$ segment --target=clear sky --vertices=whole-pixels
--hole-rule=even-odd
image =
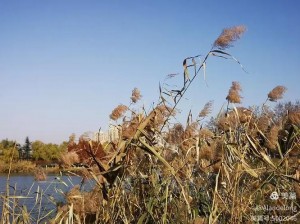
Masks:
[[[183,108],[181,116],[185,118],[190,108],[196,115],[208,100],[214,100],[214,111],[220,110],[232,81],[239,81],[243,88],[243,106],[260,105],[265,101],[268,92],[277,85],[283,85],[288,88],[284,101],[300,99],[299,93],[300,49],[299,45],[300,35],[300,2],[295,0],[286,1],[278,0],[195,1],[161,0],[144,1],[52,0],[35,1],[31,0],[14,0],[10,1],[0,0],[0,139],[8,138],[23,143],[27,135],[32,140],[59,143],[68,139],[71,133],[79,135],[87,131],[94,131],[107,128],[109,121],[109,115],[113,108],[121,103],[128,104],[132,89],[137,86],[141,91],[143,96],[142,102],[148,110],[158,98],[158,84],[170,73],[182,73],[182,62],[185,57],[207,53],[223,28],[244,24],[247,28],[246,34],[227,51],[240,60],[249,73],[244,73],[238,65],[231,61],[212,58],[208,61],[206,73],[207,88],[203,76],[196,79],[180,107]],[[182,77],[177,76],[173,82],[182,83]]]

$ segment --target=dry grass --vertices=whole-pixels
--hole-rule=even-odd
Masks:
[[[61,158],[62,163],[67,166],[70,166],[75,163],[79,163],[79,157],[77,153],[73,151],[74,152],[68,152],[64,154],[62,154],[60,160]]]
[[[19,161],[14,161],[11,165],[11,166],[7,163],[3,161],[0,161],[0,173],[9,173],[9,168],[11,173],[32,173],[35,171],[36,167],[35,163],[30,161],[27,161],[21,160]]]
[[[299,129],[290,129],[290,125],[296,121],[294,114],[283,113],[278,122],[281,126],[274,124],[271,118],[272,108],[266,110],[265,105],[255,110],[239,107],[229,108],[221,114],[213,128],[199,128],[199,123],[191,121],[185,126],[178,123],[173,126],[169,124],[165,134],[155,131],[167,117],[170,109],[162,106],[156,107],[151,114],[134,114],[126,124],[130,128],[130,135],[126,132],[116,145],[112,145],[108,151],[112,153],[107,155],[108,159],[98,158],[102,171],[93,170],[96,180],[99,174],[103,175],[104,181],[97,180],[98,184],[94,190],[88,193],[82,193],[76,187],[68,196],[68,206],[64,207],[68,215],[72,210],[74,217],[84,223],[98,222],[104,223],[253,223],[255,217],[261,215],[263,211],[256,209],[263,206],[295,206],[296,210],[300,210],[299,201],[299,162],[291,153],[293,148],[299,145]],[[288,216],[294,219],[299,218],[296,212],[275,210],[271,212],[264,212],[265,216]],[[287,193],[295,194],[297,198],[272,201],[269,196],[275,191],[283,195]],[[282,131],[294,136],[289,142],[283,141]],[[92,204],[86,204],[90,197],[95,199]],[[164,144],[156,144],[159,138]],[[234,85],[236,90],[241,88]],[[160,122],[156,122],[160,115]]]
[[[271,105],[267,110],[265,104],[255,110],[236,106],[232,104],[224,111],[207,127],[198,120],[194,121],[190,112],[185,125],[171,122],[180,101],[203,65],[194,68],[195,74],[181,90],[160,90],[161,100],[150,113],[142,112],[134,112],[129,119],[117,123],[122,129],[121,137],[115,142],[109,143],[105,147],[83,140],[79,143],[70,145],[69,150],[77,153],[81,161],[89,165],[87,171],[97,184],[92,192],[81,192],[77,186],[66,196],[67,204],[61,208],[53,222],[82,223],[220,223],[258,223],[253,219],[258,216],[288,216],[292,219],[299,219],[300,202],[299,193],[299,158],[292,153],[295,149],[299,151],[300,133],[298,124],[298,114],[282,113],[274,122]],[[239,26],[224,30],[214,44],[215,47],[226,49],[245,32],[245,27]],[[237,82],[233,82],[227,97],[228,102],[241,103],[241,85]],[[119,105],[110,116],[115,121],[122,117],[127,110],[134,111],[130,106]],[[284,210],[265,211],[256,209],[260,206],[279,206],[295,206],[297,212]],[[198,117],[205,117],[210,112],[211,104],[207,103]],[[270,194],[276,191],[281,196],[280,200],[270,200]],[[295,193],[291,199],[282,198],[283,193]],[[217,53],[224,54],[214,50],[209,52],[203,61]],[[268,95],[269,99],[279,99],[278,90],[276,95]],[[168,96],[171,100],[167,101]]]
[[[34,173],[34,179],[37,181],[45,181],[47,178],[47,176],[45,172],[42,168],[37,168]]]
[[[278,203],[299,208],[299,181],[298,160],[292,155],[299,143],[299,131],[296,126],[291,126],[299,123],[298,112],[288,113],[283,113],[274,121],[274,114],[271,107],[267,108],[265,103],[255,110],[242,107],[235,107],[234,103],[241,103],[241,86],[237,81],[233,82],[226,99],[233,104],[220,114],[209,127],[204,127],[198,123],[211,112],[212,102],[208,102],[197,116],[198,120],[194,121],[190,112],[186,125],[178,123],[172,124],[171,119],[175,117],[178,104],[201,68],[205,69],[204,65],[207,58],[219,54],[227,57],[226,53],[216,50],[211,50],[200,65],[188,66],[188,57],[185,61],[185,71],[194,66],[194,76],[185,84],[181,90],[169,90],[165,88],[163,93],[160,86],[161,100],[148,115],[146,112],[134,112],[129,118],[118,124],[122,127],[121,138],[116,142],[105,147],[105,156],[93,156],[94,164],[98,166],[98,171],[94,170],[93,175],[98,184],[92,194],[97,194],[97,205],[91,208],[82,202],[91,196],[75,189],[78,202],[68,199],[69,215],[71,210],[80,222],[87,223],[86,218],[93,214],[94,222],[107,223],[254,223],[253,217],[263,214],[254,207],[266,205],[272,206]],[[246,31],[244,26],[237,26],[229,29],[225,29],[214,43],[214,47],[225,50]],[[294,192],[298,195],[296,199],[272,201],[269,196],[273,191],[280,192]],[[118,120],[127,110],[136,111],[129,106],[119,105],[110,116],[114,120]],[[277,87],[268,94],[268,100],[273,101],[280,99],[286,88]],[[298,215],[292,212],[273,211],[267,214],[272,216],[289,215]],[[131,102],[135,103],[140,97],[140,93],[135,89],[131,97]],[[100,174],[103,180],[97,179]],[[165,100],[171,96],[171,101]]]

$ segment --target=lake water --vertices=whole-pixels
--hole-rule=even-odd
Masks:
[[[26,205],[27,210],[30,214],[33,222],[41,218],[53,210],[51,214],[48,218],[54,216],[56,212],[57,204],[64,203],[64,194],[74,187],[76,185],[80,185],[81,181],[81,177],[76,176],[58,175],[48,175],[46,181],[35,181],[33,175],[16,175],[14,174],[10,176],[9,190],[10,188],[10,196],[21,196],[25,197],[27,198],[19,198],[21,197],[15,199],[12,197],[10,205],[12,205],[13,199],[17,205],[15,212],[20,211],[20,208],[24,208]],[[3,202],[3,198],[2,196],[6,195],[6,187],[7,175],[3,174],[0,174],[0,214],[2,214]],[[85,183],[82,187],[82,190],[87,191],[91,190],[94,185],[94,181],[85,181]]]

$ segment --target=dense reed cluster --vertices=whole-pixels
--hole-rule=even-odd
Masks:
[[[168,107],[163,104],[156,106],[149,115],[144,112],[127,114],[123,113],[119,141],[97,149],[103,153],[98,156],[92,154],[83,161],[91,161],[99,167],[91,172],[98,184],[93,191],[88,193],[80,192],[78,186],[68,194],[68,204],[73,206],[72,211],[80,222],[119,223],[254,223],[256,218],[262,216],[269,220],[273,217],[288,217],[291,223],[299,218],[300,180],[299,152],[300,144],[300,102],[272,105],[273,98],[268,94],[269,103],[265,103],[260,107],[247,108],[243,107],[236,107],[237,100],[228,100],[230,104],[224,111],[205,125],[202,120],[209,115],[212,105],[211,101],[205,104],[195,121],[191,119],[185,124],[176,123],[167,125],[163,132],[159,131],[164,121],[170,117],[172,108]],[[294,208],[294,210],[280,210],[268,211],[259,209],[266,205],[270,207],[283,206]],[[243,90],[238,82],[233,82],[228,95]],[[96,147],[95,142],[86,142],[87,146],[86,151],[89,152]],[[285,195],[276,200],[269,199],[272,192],[276,192],[280,195]],[[283,97],[281,92],[275,97]],[[94,198],[92,205],[89,198]],[[132,111],[135,109],[127,107]]]
[[[102,143],[82,139],[77,143],[69,143],[68,155],[63,160],[67,166],[78,160],[88,166],[82,177],[95,179],[96,185],[91,192],[82,192],[78,185],[66,195],[66,204],[60,208],[53,222],[86,223],[250,223],[259,223],[258,218],[263,218],[262,222],[269,222],[274,217],[285,217],[291,222],[299,220],[300,202],[300,168],[299,164],[300,134],[300,102],[272,105],[272,101],[280,100],[287,89],[280,85],[267,94],[267,101],[260,106],[247,108],[235,105],[241,103],[241,86],[239,82],[233,81],[226,98],[228,105],[219,115],[205,122],[212,110],[212,101],[207,102],[194,120],[190,111],[186,124],[171,121],[178,111],[178,103],[206,62],[206,58],[220,54],[231,59],[229,54],[220,50],[210,50],[200,65],[195,64],[187,68],[196,72],[181,90],[160,90],[160,100],[149,113],[136,107],[136,102],[142,97],[138,88],[132,91],[130,106],[120,105],[112,111],[110,117],[119,129],[119,137],[117,141]],[[225,50],[246,31],[243,25],[224,30],[214,43],[214,47]],[[265,210],[262,206],[287,206],[294,210]],[[274,201],[271,196],[275,191],[280,197]]]

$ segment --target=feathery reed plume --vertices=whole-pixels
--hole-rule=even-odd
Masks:
[[[288,89],[287,88],[283,86],[276,86],[273,90],[268,93],[268,99],[273,102],[275,102],[283,97],[284,92]]]
[[[100,207],[103,200],[102,194],[100,189],[96,187],[91,191],[89,192],[82,192],[80,191],[80,187],[79,185],[75,185],[67,194],[66,198],[69,204],[73,204],[74,213],[75,213],[81,216],[81,217],[90,215],[96,213],[98,208]],[[95,223],[93,222],[88,222],[91,223]]]
[[[262,115],[264,116],[260,116],[257,120],[256,124],[258,129],[263,132],[265,133],[267,130],[271,122],[270,118],[266,115]]]
[[[182,125],[183,124],[178,123],[176,124],[174,124],[174,125],[169,131],[167,134],[167,142],[171,144],[179,144],[183,141],[184,129]]]
[[[135,103],[140,100],[142,96],[139,89],[138,88],[134,88],[132,91],[132,94],[131,99],[133,103]]]
[[[110,118],[113,120],[117,120],[124,115],[125,112],[127,111],[128,107],[124,105],[121,104],[119,105],[114,109],[110,115]]]
[[[125,139],[129,139],[133,137],[137,130],[138,126],[140,122],[140,117],[138,116],[133,116],[130,121],[127,121],[123,122],[122,127],[122,138]]]
[[[45,181],[47,179],[47,175],[46,174],[42,168],[37,168],[34,173],[34,179],[37,181]]]
[[[198,134],[198,130],[197,132],[199,124],[197,122],[193,122],[187,126],[185,130],[185,137],[187,138],[194,137]]]
[[[155,108],[156,114],[154,124],[151,124],[158,127],[159,126],[163,125],[165,121],[165,119],[169,117],[170,116],[174,116],[176,115],[176,111],[173,110],[168,106],[161,104],[163,105],[159,105]]]
[[[205,139],[214,137],[214,133],[207,128],[204,128],[199,131],[199,135],[200,139]]]
[[[79,161],[79,157],[77,153],[75,152],[69,152],[67,153],[66,153],[62,155],[61,156],[61,160],[65,165],[70,166],[75,163],[78,163]]]
[[[231,43],[239,39],[240,39],[241,35],[246,31],[246,27],[242,25],[238,26],[236,26],[229,28],[224,29],[220,35],[215,41],[213,45],[213,47],[216,47],[220,49],[224,49],[228,48],[232,46]]]
[[[291,112],[289,113],[288,118],[288,123],[291,124],[298,126],[300,126],[300,109],[299,111]]]
[[[202,159],[211,160],[214,158],[214,149],[215,145],[210,146],[206,145],[202,147],[200,151],[199,157]]]
[[[239,121],[242,123],[245,123],[250,121],[252,117],[252,111],[249,109],[242,107],[238,107],[235,109],[237,109]]]
[[[219,118],[216,125],[220,130],[227,131],[231,129],[235,129],[239,123],[238,120],[237,116],[233,112],[229,112],[227,116],[224,114]]]
[[[275,125],[274,125],[266,135],[266,136],[268,140],[266,142],[266,147],[272,150],[275,150],[276,148],[276,146],[278,142],[278,135],[280,128],[279,126]]]
[[[232,81],[232,85],[226,98],[226,100],[227,100],[231,103],[241,103],[241,99],[242,97],[240,95],[240,91],[242,90],[240,84],[238,82],[234,81],[233,83]]]
[[[210,114],[212,109],[213,101],[211,101],[207,102],[204,106],[204,107],[200,112],[198,116],[201,118],[205,117],[209,114]]]

